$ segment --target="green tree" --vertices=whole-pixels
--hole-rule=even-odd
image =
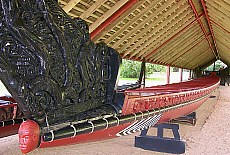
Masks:
[[[122,60],[122,64],[120,74],[121,77],[128,78],[138,78],[141,70],[141,62],[134,61],[130,60]],[[159,65],[154,64],[146,63],[146,75],[150,75],[154,73],[155,72],[165,72],[165,66]]]
[[[141,62],[134,61],[130,60],[122,60],[122,64],[120,74],[121,77],[128,78],[135,78],[139,77],[140,72],[141,68]]]
[[[146,63],[146,74],[149,75],[150,75],[155,72],[165,72],[165,66],[161,65],[154,64]]]
[[[221,61],[219,60],[215,62],[215,71],[218,71],[221,67],[225,67],[228,66]],[[208,67],[203,70],[207,71],[213,71],[214,67],[214,63]]]

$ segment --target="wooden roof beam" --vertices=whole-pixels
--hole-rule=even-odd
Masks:
[[[206,10],[207,7],[204,1],[205,0],[201,0],[202,6],[205,14],[206,20],[207,18],[209,28],[211,32],[212,40],[213,38],[215,48],[218,56],[219,59],[220,57],[217,46],[216,41],[214,34],[214,33],[211,23],[208,13],[207,8]]]
[[[187,24],[185,23],[191,19],[189,15],[190,14],[186,14],[186,15],[182,17],[184,23],[181,23],[175,20],[170,23],[170,24],[174,23],[176,23],[172,25],[174,26],[170,25],[168,25],[165,27],[166,31],[162,31],[161,34],[157,34],[162,36],[158,38],[157,39],[153,37],[152,38],[148,38],[148,41],[144,42],[143,45],[144,46],[139,46],[136,50],[135,48],[135,53],[133,53],[134,56],[134,54],[136,55],[137,54],[143,58],[147,55],[148,55],[150,51],[154,48],[155,48],[155,46],[159,44],[159,41],[156,40],[161,40],[163,42],[161,39],[164,35],[162,35],[168,31],[172,30],[174,28],[176,29],[175,33],[174,31],[171,37],[175,35],[176,34],[180,31],[179,28],[183,26],[181,25]],[[168,29],[169,27],[171,28],[169,29]],[[167,38],[164,40],[165,41]],[[171,27],[169,26],[173,26]]]
[[[186,50],[190,47],[193,46],[194,42],[200,41],[198,40],[204,36],[202,35],[201,37],[200,32],[200,31],[195,32],[194,30],[195,30],[198,25],[197,24],[195,25],[184,33],[179,36],[172,41],[166,46],[160,49],[159,52],[153,55],[152,55],[151,59],[160,59],[161,61],[165,61],[167,62],[175,58],[173,57],[178,55],[178,51],[180,54],[181,52]],[[173,60],[171,63],[174,62]]]
[[[76,4],[80,2],[82,0],[69,0],[71,1],[67,3],[62,9],[67,13],[74,8]]]
[[[88,17],[95,11],[103,4],[108,0],[99,0],[97,1],[84,12],[80,15],[80,18],[84,19]]]
[[[150,27],[145,29],[145,30],[138,34],[133,37],[133,40],[138,40],[138,42],[131,48],[134,49],[130,57],[137,55],[140,56],[144,57],[143,54],[146,51],[147,47],[151,46],[154,41],[155,43],[156,39],[153,37],[157,31],[160,31],[162,25],[162,28],[164,25],[164,29],[168,29],[166,31],[167,31],[173,26],[177,26],[178,22],[179,21],[175,20],[179,15],[177,14],[183,15],[182,19],[183,18],[186,17],[186,19],[185,21],[189,18],[188,13],[187,11],[188,7],[186,7],[181,11],[177,12],[179,13],[174,13],[178,6],[176,5],[180,5],[179,7],[184,7],[184,3],[186,2],[180,1],[175,5],[167,10],[167,12],[170,16],[170,19],[165,21],[167,21],[168,22],[163,22],[160,24],[150,32],[148,32],[150,28],[151,30],[158,22],[167,18],[168,17],[162,18],[164,19],[159,18],[155,20],[150,24],[147,26],[145,27]],[[124,45],[121,49],[120,47],[119,50],[126,50]],[[144,34],[149,37],[143,37]],[[164,31],[160,33],[164,33],[166,32]],[[146,35],[147,34],[149,35]],[[139,39],[140,38],[142,39]]]
[[[225,31],[230,34],[230,32],[227,30],[222,26],[213,20],[211,19],[210,21],[215,24],[215,25],[219,27]]]
[[[145,57],[147,61],[151,56],[153,54],[159,49],[169,42],[177,36],[186,30],[193,25],[196,21],[196,19],[194,19],[194,20],[182,29],[170,38],[166,41],[151,52]],[[200,17],[204,15],[203,12],[200,16],[199,14]]]
[[[143,13],[141,12],[134,16],[136,17],[132,18],[133,19],[129,21],[129,24],[124,25],[122,28],[115,32],[115,34],[106,40],[106,43],[110,43],[112,41],[120,34],[121,34],[126,30],[134,23],[136,23],[139,19],[143,18],[143,16],[147,13],[152,9],[153,9],[154,6],[158,3],[159,3],[159,1],[155,1],[151,3],[146,7],[145,6],[144,12],[146,13]]]
[[[133,19],[130,19],[129,16],[131,13],[132,15],[134,11],[137,10],[138,7],[143,7],[144,1],[142,0],[138,0],[135,4],[131,5],[133,6],[129,8],[128,11],[126,11],[123,13],[115,20],[110,24],[103,29],[103,31],[100,31],[92,40],[95,42],[99,40],[100,39],[101,39],[107,44],[109,44],[110,41],[113,36],[118,36],[115,34],[119,34],[117,30],[114,30],[118,28],[121,29],[124,27],[125,27],[129,24],[127,23],[132,23],[132,21]],[[129,22],[124,24],[124,20],[127,20],[128,18]],[[109,38],[105,38],[106,34],[107,35],[111,36]],[[110,32],[112,31],[115,33],[111,34],[108,32]],[[122,24],[122,26],[118,25],[121,24]],[[134,19],[135,17],[136,17],[135,15]]]
[[[99,18],[92,24],[90,25],[89,30],[91,34],[91,39],[92,39],[99,33],[107,26],[113,22],[115,20],[124,12],[129,9],[132,5],[138,1],[139,0],[122,0],[118,2],[117,1],[116,5],[115,5],[109,10]]]
[[[209,45],[213,53],[217,60],[219,59],[218,55],[216,53],[212,47],[212,46],[208,38],[207,33],[205,30],[204,26],[201,21],[200,16],[199,18],[198,12],[197,12],[192,0],[188,0],[189,3],[191,7],[194,12],[196,19],[198,22],[202,30]]]
[[[202,39],[196,43],[191,47],[184,52],[180,54],[170,61],[172,62],[176,60],[184,55],[191,50],[197,46],[202,42],[207,39],[205,38]]]
[[[213,56],[213,55],[208,54],[206,58],[206,61],[200,61],[195,64],[191,65],[191,68],[197,68],[198,67],[202,69],[205,64],[208,64],[206,63],[212,61],[210,60],[215,60],[216,62],[216,58],[214,57]]]
[[[187,65],[187,66],[192,63],[194,63],[195,60],[201,61],[205,60],[200,58],[204,55],[207,55],[207,51],[208,53],[210,49],[209,47],[203,51],[201,52],[203,53],[200,53],[195,57],[188,61],[186,61],[186,65],[184,62],[182,66]]]
[[[136,26],[131,30],[124,36],[119,40],[115,42],[112,46],[113,48],[117,48],[120,44],[129,38],[130,36],[131,35],[135,33],[139,30],[157,15],[161,13],[160,12],[156,12],[156,11],[152,13],[139,24]],[[157,7],[158,11],[160,10],[163,11],[165,8],[164,4],[163,6],[162,4],[158,9]],[[167,1],[166,4],[169,5],[173,3],[175,1]]]

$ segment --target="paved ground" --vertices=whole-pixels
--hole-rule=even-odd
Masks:
[[[229,119],[230,117],[230,108],[229,110],[230,102],[230,87],[226,87],[220,86],[212,95],[216,97],[208,99],[197,111],[198,118],[196,126],[182,125],[180,126],[180,130],[182,139],[186,142],[186,155],[194,155],[203,154],[212,155],[216,154],[219,155],[223,155],[230,154],[230,129],[229,131],[230,123]],[[61,154],[70,155],[76,154],[83,155],[137,155],[154,155],[152,154],[160,155],[164,153],[159,153],[148,151],[133,147],[134,141],[134,136],[139,133],[125,137],[113,139],[99,142],[66,146],[51,148],[38,149],[28,154],[35,155],[63,155]],[[0,155],[21,155],[19,148],[18,141],[18,136],[14,135],[9,137],[0,139]],[[148,132],[150,134],[156,131],[152,129]],[[170,135],[168,130],[165,135]]]
[[[189,133],[186,135],[187,149],[186,154],[191,155],[197,154],[208,155],[230,155],[230,120],[229,122],[230,114],[230,87],[225,86],[225,87],[221,86],[219,90],[220,94],[218,98],[217,103],[214,110],[206,122],[199,131],[193,133]]]

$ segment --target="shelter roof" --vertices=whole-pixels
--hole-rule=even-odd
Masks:
[[[169,65],[182,68],[193,69],[197,67],[203,67],[213,63],[219,59],[230,66],[230,22],[230,1],[226,0],[59,0],[60,5],[71,17],[79,17],[85,20],[89,26],[89,30],[91,34],[91,38],[94,42],[98,42],[102,41],[114,48],[119,52],[122,58],[140,61],[144,59],[148,62],[165,65]]]

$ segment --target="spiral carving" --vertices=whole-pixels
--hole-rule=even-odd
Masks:
[[[46,126],[48,120],[50,125],[74,120],[80,114],[102,106],[106,104],[113,104],[113,92],[120,62],[120,58],[117,52],[103,43],[94,44],[90,39],[87,23],[80,18],[72,19],[58,6],[57,1],[51,0],[32,0],[28,1],[20,0],[1,0],[0,7],[0,73],[0,78],[19,105],[26,118],[36,120],[42,127]],[[110,109],[108,113],[114,111]]]

